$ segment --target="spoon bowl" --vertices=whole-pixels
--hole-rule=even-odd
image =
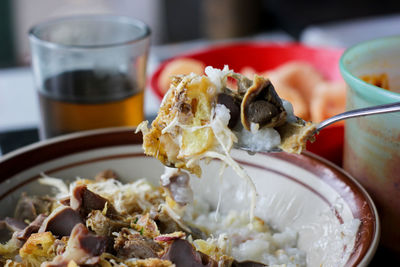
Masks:
[[[380,114],[387,113],[396,112],[400,111],[400,102],[393,103],[357,109],[344,112],[327,119],[317,124],[314,132],[311,136],[315,136],[319,131],[332,124],[336,122],[352,118]],[[265,149],[264,147],[256,148],[247,146],[239,140],[243,137],[241,135],[237,135],[239,142],[235,143],[234,147],[238,149],[247,151],[251,153],[261,152],[270,153],[282,152],[283,150],[278,147],[273,147],[269,149]],[[307,123],[302,119],[297,117],[297,123],[303,124]]]

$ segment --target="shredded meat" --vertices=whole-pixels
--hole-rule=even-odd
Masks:
[[[178,224],[178,223],[173,220],[166,211],[165,209],[161,209],[160,211],[154,211],[150,212],[150,215],[152,219],[156,222],[159,230],[161,234],[167,234],[172,233],[178,231],[182,231],[182,229]]]
[[[110,236],[114,232],[119,232],[122,227],[128,227],[129,223],[122,220],[114,220],[105,216],[100,210],[94,210],[90,212],[86,221],[86,225],[94,232],[99,235],[104,236]]]
[[[68,239],[68,237],[64,237],[60,239],[56,239],[53,245],[53,251],[54,251],[56,255],[62,255],[65,251],[67,245]]]
[[[131,257],[142,259],[150,258],[154,258],[158,257],[158,252],[162,250],[162,247],[151,239],[144,236],[137,232],[131,231],[127,228],[123,228],[115,240],[114,249],[116,250],[118,257],[127,258],[133,258]]]
[[[176,221],[167,213],[166,209],[162,209],[158,211],[151,210],[150,214],[151,218],[157,223],[158,229],[159,230],[161,234],[169,234],[171,233],[183,231],[184,232],[188,235],[193,235],[191,236],[195,239],[204,239],[208,238],[206,236],[201,230],[191,226],[185,225],[185,228],[181,227],[182,223],[180,223]]]

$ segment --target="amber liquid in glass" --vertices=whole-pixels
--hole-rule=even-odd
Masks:
[[[42,137],[47,138],[67,133],[85,130],[118,126],[137,126],[144,118],[143,104],[144,98],[143,88],[140,88],[124,74],[116,73],[95,72],[91,70],[77,70],[69,72],[65,72],[49,78],[44,82],[44,86],[39,91],[39,101],[41,109],[42,121],[42,126],[41,133]]]

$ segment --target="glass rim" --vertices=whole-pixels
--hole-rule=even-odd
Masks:
[[[149,26],[140,20],[133,18],[122,16],[103,14],[97,14],[95,15],[80,15],[64,17],[48,20],[37,24],[30,28],[28,32],[29,38],[32,41],[37,42],[44,46],[51,48],[76,49],[92,49],[107,48],[116,47],[133,44],[143,40],[149,37],[151,33]],[[51,25],[55,25],[67,21],[77,21],[79,20],[87,20],[110,21],[117,22],[123,24],[129,24],[137,27],[142,30],[142,33],[134,38],[131,38],[125,41],[118,42],[114,42],[102,44],[84,45],[68,45],[50,41],[42,39],[38,34],[39,30],[45,27]]]
[[[361,42],[350,47],[345,50],[341,57],[339,61],[339,67],[343,77],[345,80],[347,79],[355,84],[357,84],[366,88],[371,92],[378,96],[382,98],[389,98],[400,99],[400,93],[384,89],[366,82],[360,78],[355,75],[349,70],[347,61],[349,60],[348,57],[351,57],[352,53],[358,49],[382,42],[389,41],[393,41],[400,42],[400,35],[392,35],[394,36],[389,36],[377,38]],[[356,88],[352,88],[361,94],[365,94],[366,93],[365,89],[360,91],[356,86]]]

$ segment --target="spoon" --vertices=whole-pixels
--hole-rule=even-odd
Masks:
[[[379,114],[386,113],[396,112],[400,111],[400,102],[396,102],[394,103],[374,106],[347,111],[336,115],[321,122],[316,126],[315,134],[329,125],[339,121],[351,118],[366,116]],[[279,147],[275,147],[267,150],[261,148],[257,149],[251,148],[239,142],[235,144],[235,148],[247,151],[250,153],[261,152],[283,152]],[[305,120],[299,119],[301,124],[302,121],[305,125]],[[240,139],[240,136],[237,137]]]

